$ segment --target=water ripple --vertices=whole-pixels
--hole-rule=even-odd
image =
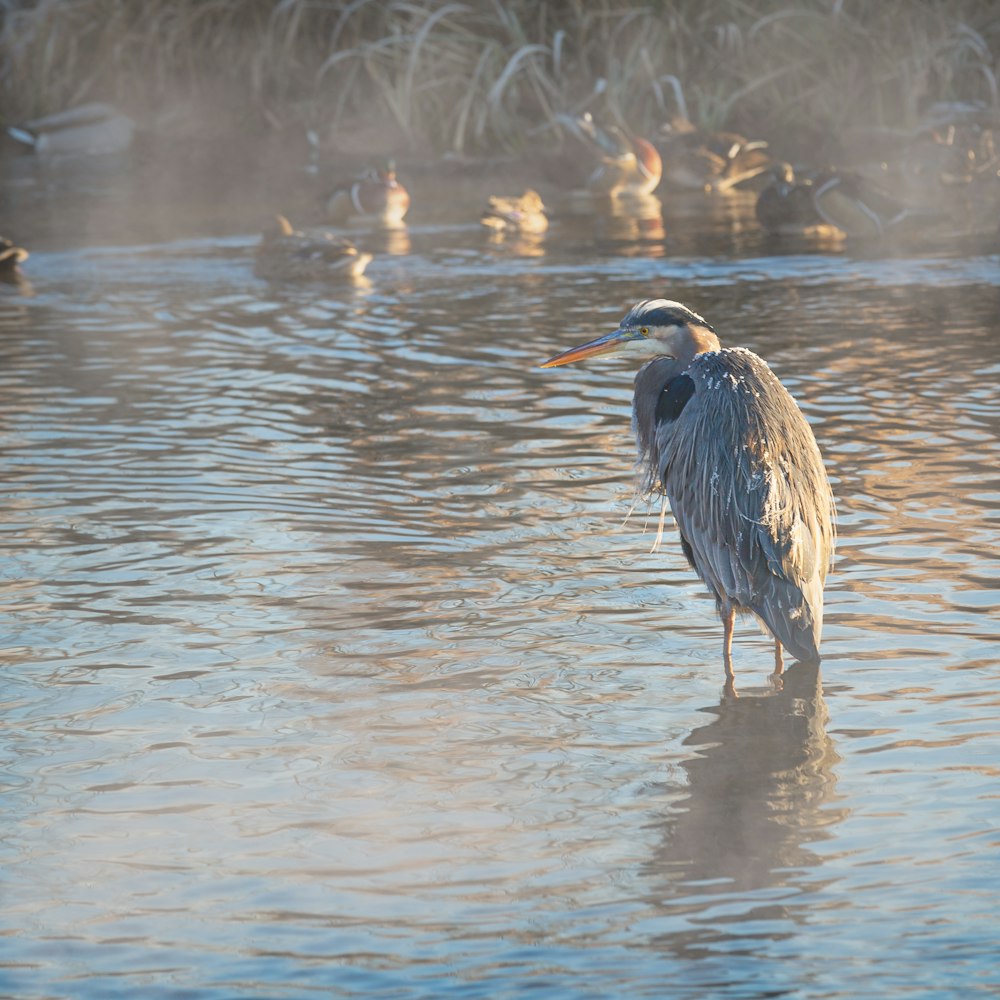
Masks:
[[[0,979],[9,993],[90,996],[299,996],[305,991],[372,996],[663,996],[703,996],[943,994],[956,961],[986,977],[994,964],[996,913],[982,875],[996,859],[995,787],[1000,717],[996,553],[1000,269],[995,256],[897,259],[839,255],[672,256],[595,242],[583,230],[528,257],[484,245],[469,227],[416,226],[408,254],[377,257],[366,289],[278,288],[253,279],[247,237],[33,255],[36,296],[0,306],[0,433],[5,461],[0,592],[6,619],[0,784],[7,795]],[[742,698],[720,702],[719,623],[671,533],[655,555],[642,509],[623,527],[631,492],[630,370],[614,363],[540,372],[542,358],[612,327],[633,299],[663,293],[706,313],[725,339],[760,351],[796,395],[818,435],[838,495],[839,555],[829,586],[823,675],[794,667],[780,693],[768,686],[769,642],[743,626],[737,637]]]

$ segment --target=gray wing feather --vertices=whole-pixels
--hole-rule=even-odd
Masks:
[[[699,355],[684,373],[694,380],[695,392],[676,420],[658,422],[654,434],[646,436],[649,479],[655,474],[669,499],[680,532],[689,545],[696,571],[714,592],[721,606],[753,611],[798,660],[817,660],[822,620],[823,584],[833,549],[832,496],[815,438],[795,402],[762,360],[747,350],[735,349]]]

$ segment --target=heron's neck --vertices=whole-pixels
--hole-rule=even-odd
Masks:
[[[701,354],[720,350],[720,342],[715,333],[705,327],[697,326],[689,326],[690,337],[689,341],[690,347],[690,356],[685,359],[689,361]]]

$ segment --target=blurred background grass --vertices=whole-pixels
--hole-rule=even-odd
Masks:
[[[925,107],[935,101],[977,101],[999,110],[1000,4],[981,0],[709,0],[702,2],[579,0],[177,0],[5,0],[0,38],[0,89],[6,122],[29,118],[95,100],[112,102],[152,129],[165,121],[187,132],[315,134],[323,147],[351,150],[407,149],[411,152],[481,154],[524,151],[558,134],[551,126],[557,113],[587,110],[640,132],[652,132],[680,110],[706,128],[727,127],[771,138],[783,136],[790,150],[813,150],[831,137],[867,130],[912,130]]]

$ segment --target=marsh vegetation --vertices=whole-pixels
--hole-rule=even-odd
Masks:
[[[314,133],[323,147],[367,146],[471,154],[515,152],[558,138],[557,115],[587,109],[637,130],[650,131],[680,111],[707,128],[732,127],[787,140],[793,151],[857,129],[914,128],[925,106],[936,101],[978,102],[997,110],[1000,8],[977,0],[885,0],[875,3],[822,0],[709,0],[703,3],[603,0],[208,0],[42,0],[22,7],[7,3],[0,40],[0,89],[8,118],[28,118],[91,100],[113,101],[143,122],[197,118],[203,126],[248,132]]]

